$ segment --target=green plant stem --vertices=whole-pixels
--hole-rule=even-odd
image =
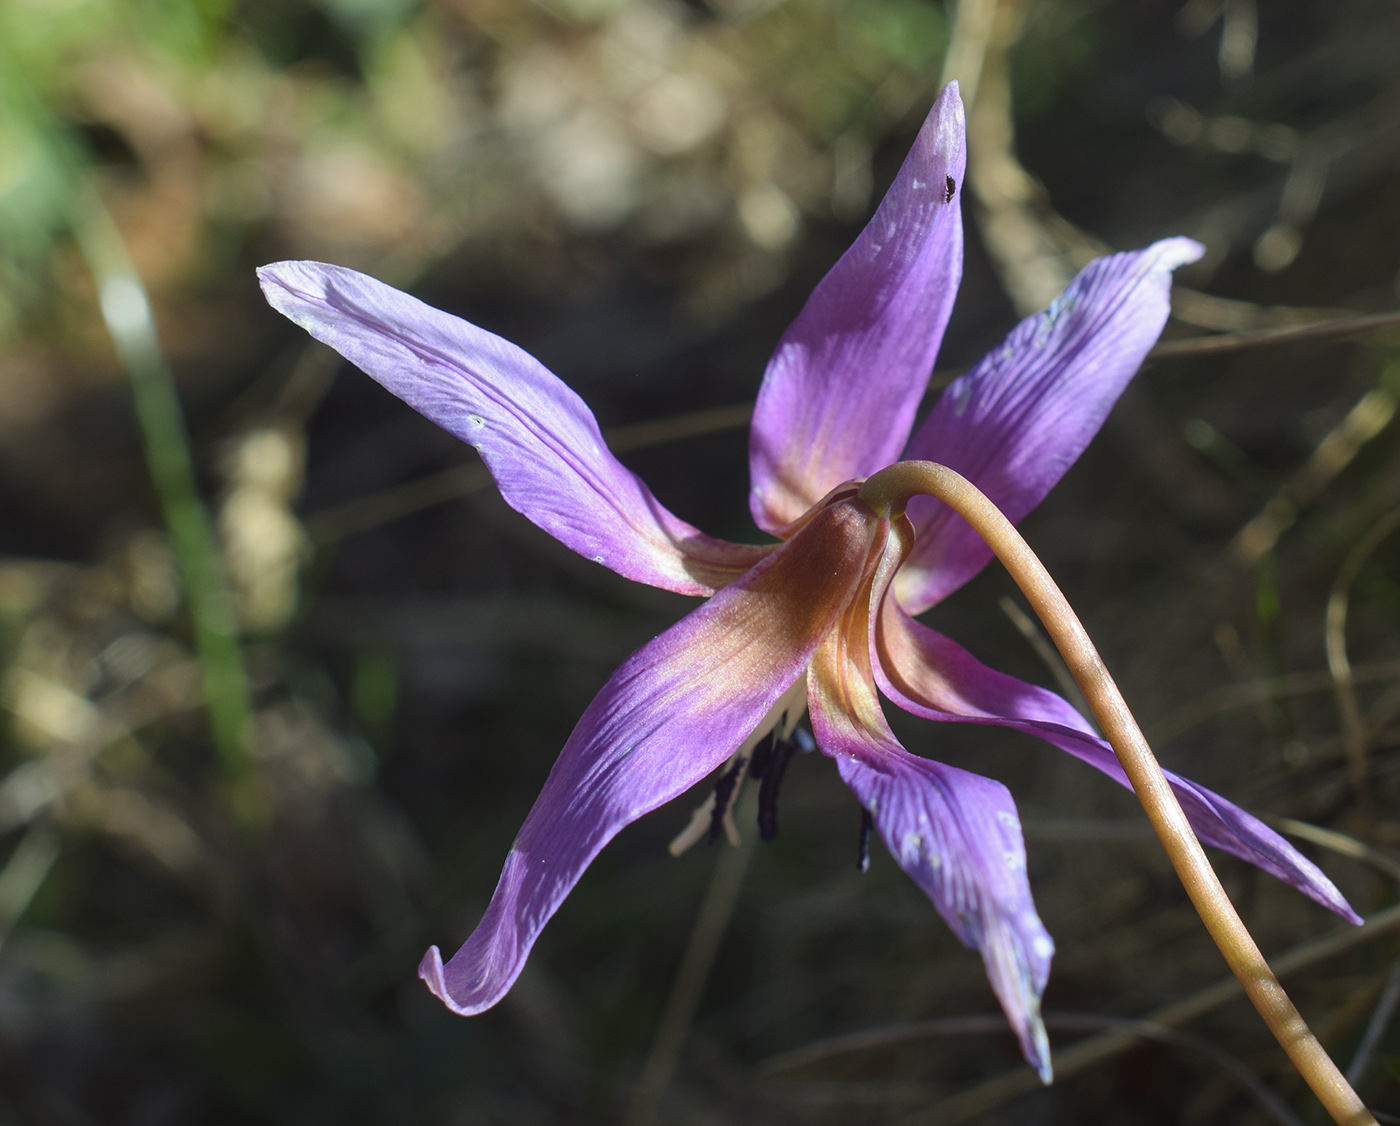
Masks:
[[[250,773],[251,710],[236,621],[210,519],[198,493],[186,429],[172,374],[159,344],[149,301],[113,220],[94,189],[79,196],[73,223],[78,243],[96,283],[102,316],[119,358],[130,379],[145,456],[186,593],[217,753],[227,779],[239,794]]]
[[[879,514],[901,513],[910,497],[923,494],[941,500],[960,514],[994,551],[1035,610],[1065,660],[1123,768],[1199,915],[1246,993],[1291,1060],[1336,1123],[1342,1126],[1375,1126],[1375,1120],[1313,1034],[1274,975],[1225,892],[1143,734],[1079,619],[1044,567],[1005,515],[979,490],[955,471],[931,462],[914,461],[896,464],[875,474],[862,486],[859,496]]]

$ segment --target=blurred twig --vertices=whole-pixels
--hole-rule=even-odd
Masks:
[[[1346,834],[1291,818],[1268,818],[1282,832],[1311,842],[1335,852],[1361,861],[1382,872],[1393,879],[1400,881],[1400,861],[1388,854]]]
[[[1364,1077],[1372,1056],[1400,1004],[1400,961],[1397,961],[1389,974],[1384,988],[1346,1072],[1347,1081],[1355,1085]]]
[[[1044,635],[1034,620],[1009,596],[1003,595],[998,600],[999,607],[1030,645],[1052,676],[1061,695],[1071,702],[1079,712],[1098,728],[1088,704],[1065,664],[1064,660]]]
[[[734,909],[759,836],[754,832],[746,832],[735,847],[723,848],[716,862],[711,881],[683,955],[626,1118],[627,1126],[649,1126],[657,1120],[661,1102],[673,1078],[703,990]],[[746,824],[756,815],[756,788],[751,786],[743,799],[742,808]]]
[[[1334,684],[1333,674],[1328,670],[1313,670],[1233,684],[1179,709],[1152,726],[1156,744],[1166,745],[1194,726],[1214,716],[1234,709],[1284,697],[1331,690]],[[1353,683],[1376,683],[1400,678],[1400,659],[1362,663],[1350,669]]]
[[[1227,353],[1265,346],[1280,345],[1345,338],[1400,326],[1400,310],[1375,314],[1340,316],[1308,324],[1243,331],[1165,341],[1155,346],[1147,355],[1151,361]]]
[[[1044,1024],[1051,1030],[1073,1032],[1120,1032],[1179,1048],[1197,1056],[1226,1075],[1253,1100],[1268,1119],[1283,1126],[1303,1126],[1300,1117],[1242,1061],[1199,1036],[1163,1026],[1152,1021],[1091,1014],[1065,1013],[1044,1013]],[[887,1048],[931,1038],[1005,1033],[1007,1029],[1006,1018],[999,1013],[908,1022],[819,1041],[771,1058],[762,1067],[769,1074],[815,1065],[849,1053]]]
[[[480,462],[452,467],[400,486],[380,490],[325,509],[308,517],[305,524],[315,545],[325,545],[489,487],[491,478]],[[1148,360],[1230,352],[1310,340],[1340,339],[1400,324],[1400,312],[1370,316],[1331,318],[1295,327],[1214,334],[1170,341],[1157,345],[1148,355]],[[679,440],[740,429],[748,424],[754,404],[741,403],[696,411],[607,430],[603,434],[611,450],[622,452],[647,448]],[[958,369],[934,372],[929,387],[931,398],[961,373]]]
[[[900,1126],[952,1126],[975,1119],[1015,1098],[1041,1088],[1035,1072],[1022,1068],[979,1084],[931,1108],[927,1113],[910,1118]],[[1274,971],[1280,977],[1301,971],[1378,938],[1400,931],[1400,906],[1374,915],[1365,925],[1297,946],[1272,960]],[[1139,1032],[1114,1029],[1081,1042],[1056,1055],[1054,1062],[1057,1078],[1061,1081],[1118,1056],[1142,1042]],[[1170,1029],[1185,1024],[1240,996],[1242,987],[1236,978],[1225,978],[1183,1000],[1161,1008],[1144,1019],[1150,1023]]]
[[[0,947],[4,943],[10,932],[28,907],[49,873],[60,852],[60,839],[55,829],[46,822],[42,821],[30,827],[0,871]]]
[[[217,749],[227,778],[237,786],[250,772],[251,709],[234,613],[207,512],[199,496],[185,426],[172,375],[159,343],[148,297],[127,253],[120,233],[96,191],[90,188],[83,196],[74,216],[74,229],[83,254],[96,282],[102,317],[131,384],[148,465],[186,589]],[[248,795],[238,786],[240,800]]]
[[[997,0],[958,0],[956,7],[939,86],[955,80],[959,82],[961,96],[965,105],[971,106],[976,100],[987,50],[992,34],[998,7]]]
[[[1320,441],[1307,461],[1295,472],[1258,515],[1241,529],[1230,546],[1230,554],[1236,562],[1245,566],[1254,566],[1274,547],[1283,533],[1295,523],[1302,511],[1352,462],[1363,447],[1383,431],[1394,416],[1397,402],[1393,384],[1400,380],[1400,363],[1393,363],[1383,371],[1376,386],[1361,397],[1343,419]]]
[[[1311,326],[1336,320],[1353,314],[1332,309],[1292,306],[1263,305],[1253,302],[1206,293],[1180,284],[1174,284],[1171,293],[1172,318],[1179,322],[1218,332],[1258,332],[1262,330]]]
[[[1072,242],[1078,258],[1087,261],[1099,249],[1049,206],[1044,188],[1026,171],[1016,154],[1009,71],[1008,50],[1019,39],[1026,6],[1024,0],[975,0],[966,0],[958,8],[958,22],[973,15],[989,24],[991,31],[975,40],[984,50],[974,70],[981,77],[968,101],[968,184],[978,208],[979,228],[1003,286],[1020,316],[1043,310],[1067,285],[1075,270],[1064,242]],[[959,63],[965,70],[973,71],[971,58]]]
[[[1380,544],[1400,526],[1400,508],[1395,508],[1383,517],[1355,544],[1344,560],[1329,593],[1325,623],[1325,637],[1328,666],[1332,676],[1339,709],[1344,743],[1351,770],[1353,784],[1359,797],[1364,796],[1368,769],[1367,756],[1370,734],[1356,694],[1353,674],[1347,651],[1346,626],[1351,588],[1361,568]]]
[[[491,477],[483,464],[476,462],[442,471],[398,487],[386,489],[335,506],[307,518],[306,525],[315,545],[324,545],[490,486]],[[606,430],[603,436],[611,450],[623,452],[745,427],[754,411],[752,402],[717,407]]]
[[[741,403],[728,406],[706,409],[652,421],[609,429],[604,435],[613,451],[623,452],[650,447],[668,442],[740,428],[747,425],[753,413],[753,403]]]

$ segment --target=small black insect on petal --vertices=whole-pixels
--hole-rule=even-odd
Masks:
[[[774,740],[769,759],[765,765],[761,778],[758,801],[758,822],[760,839],[766,842],[774,840],[777,834],[776,805],[778,790],[789,762],[798,748],[796,742],[791,739]]]
[[[870,842],[873,825],[873,817],[869,810],[862,808],[862,816],[859,839],[857,867],[861,873],[868,872],[870,864]]]
[[[742,758],[736,760],[732,766],[724,773],[716,783],[714,791],[714,804],[711,814],[711,820],[706,841],[711,844],[717,841],[736,786],[745,763]]]
[[[951,175],[945,175],[945,203],[950,203],[952,200],[956,191],[956,182]]]

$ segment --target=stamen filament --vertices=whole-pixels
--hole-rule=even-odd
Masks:
[[[714,801],[707,837],[708,843],[713,844],[718,840],[731,806],[732,799],[746,764],[744,758],[736,757],[732,765],[724,773],[716,784],[714,792]]]
[[[1224,890],[1142,732],[1084,628],[1056,583],[1008,519],[982,492],[955,471],[932,462],[913,461],[894,464],[867,479],[858,497],[883,517],[899,516],[912,496],[925,495],[943,501],[962,516],[993,550],[1033,607],[1060,652],[1129,779],[1151,823],[1207,929],[1255,1007],[1306,1082],[1339,1126],[1375,1126],[1375,1119],[1320,1044],[1276,978]]]

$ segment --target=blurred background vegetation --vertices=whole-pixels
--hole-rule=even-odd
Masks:
[[[256,291],[253,266],[305,256],[364,269],[521,343],[584,394],[624,457],[678,513],[714,534],[749,539],[743,424],[768,352],[813,285],[861,228],[947,75],[970,100],[968,270],[934,386],[1051,298],[1093,254],[1189,233],[1210,253],[1181,275],[1168,339],[1093,447],[1025,528],[1084,616],[1165,762],[1284,826],[1379,926],[1357,933],[1250,869],[1221,859],[1227,885],[1325,1041],[1375,1107],[1400,1113],[1396,898],[1400,867],[1400,490],[1400,337],[1383,316],[1400,302],[1400,10],[1386,0],[960,0],[15,0],[2,0],[0,28],[0,1122],[45,1124],[719,1122],[1247,1123],[1317,1121],[1274,1044],[1245,1005],[1207,991],[1225,973],[1128,794],[1017,734],[899,724],[909,747],[1006,780],[1023,810],[1037,903],[1060,948],[1046,1001],[1061,1080],[1034,1091],[980,970],[887,856],[856,872],[859,811],[826,763],[804,757],[790,768],[776,844],[665,855],[693,801],[651,815],[609,847],[547,930],[520,982],[498,1009],[467,1021],[447,1014],[415,978],[426,945],[455,949],[485,906],[511,838],[575,720],[619,659],[685,612],[687,600],[633,586],[558,547],[495,497],[473,455],[270,313]],[[991,664],[1055,684],[1004,576],[992,569],[931,616]],[[1145,1040],[1120,1022],[1154,1014],[1163,1024]]]

